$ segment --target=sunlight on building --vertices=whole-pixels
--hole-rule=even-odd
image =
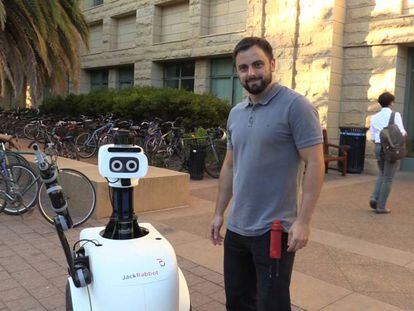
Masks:
[[[25,101],[25,108],[31,108],[33,107],[33,103],[30,92],[30,86],[28,86],[26,90]]]
[[[400,14],[402,10],[402,1],[400,0],[376,0],[374,9],[372,10],[371,15],[371,16],[375,16],[393,13],[396,14]]]
[[[317,107],[318,113],[319,113],[319,117],[321,124],[322,128],[327,128],[327,124],[328,110],[328,106],[329,105],[325,104]]]
[[[300,15],[301,22],[304,27],[309,26],[315,25],[315,22],[320,20],[324,18],[326,14],[332,11],[333,6],[334,2],[333,0],[328,0],[324,1],[320,1],[316,2],[308,1],[307,2],[301,1],[301,17]]]
[[[375,74],[372,75],[369,81],[370,87],[367,93],[367,98],[371,100],[376,100],[380,94],[386,91],[388,91],[393,92],[393,88],[395,84],[396,71],[395,67],[384,72],[383,72]]]

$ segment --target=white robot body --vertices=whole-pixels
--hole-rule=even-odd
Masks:
[[[112,190],[111,201],[113,209],[112,214],[106,227],[89,228],[81,231],[80,240],[75,243],[71,251],[65,233],[73,224],[65,197],[57,177],[57,167],[47,162],[44,154],[35,146],[35,152],[42,180],[46,185],[51,202],[56,213],[54,224],[67,261],[69,275],[66,296],[66,306],[68,311],[191,311],[191,307],[188,287],[184,276],[178,267],[175,253],[171,245],[152,225],[147,223],[139,225],[133,209],[133,187],[137,185],[140,178],[146,175],[148,168],[148,161],[141,148],[129,143],[129,131],[119,130],[115,136],[115,144],[101,146],[99,150],[98,167],[100,174],[107,179]]]
[[[84,245],[85,255],[89,257],[90,270],[93,277],[92,282],[88,287],[76,288],[70,276],[69,278],[70,292],[74,311],[90,310],[90,305],[94,311],[110,311],[114,310],[133,311],[190,311],[190,297],[186,281],[181,271],[178,267],[175,253],[170,243],[150,224],[145,223],[139,225],[148,230],[148,234],[140,238],[125,240],[114,240],[103,238],[101,234],[105,228],[101,227],[84,229],[80,235],[80,239],[94,240],[103,246],[95,246],[91,241]]]

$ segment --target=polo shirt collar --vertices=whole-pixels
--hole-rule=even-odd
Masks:
[[[274,83],[270,89],[264,96],[257,104],[262,105],[266,105],[277,95],[281,88],[281,87],[278,83]],[[250,100],[250,99],[249,95],[245,100],[245,104],[244,107],[247,108],[250,106],[253,106],[253,104]]]

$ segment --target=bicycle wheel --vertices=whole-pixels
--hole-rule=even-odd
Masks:
[[[30,140],[36,139],[34,138],[37,137],[39,133],[39,129],[38,124],[30,123],[26,125],[25,125],[23,129],[23,133],[26,138]]]
[[[154,136],[151,136],[153,137],[148,138],[144,145],[144,151],[146,154],[150,154],[154,153],[158,149],[159,145],[158,137]]]
[[[159,148],[159,142],[157,137],[156,136],[152,136],[145,142],[144,147],[144,151],[148,159],[149,164],[153,165],[153,163],[155,159],[155,155],[156,155]]]
[[[28,161],[20,154],[15,152],[9,151],[5,151],[7,157],[9,161],[10,165],[19,164],[29,167],[30,167],[30,165]]]
[[[59,168],[58,181],[63,189],[64,196],[68,205],[68,210],[73,221],[73,227],[76,227],[82,224],[89,219],[95,209],[96,203],[96,192],[91,182],[87,176],[77,170],[66,168],[60,169]],[[39,209],[41,214],[49,223],[53,224],[53,219],[56,214],[50,201],[47,191],[46,184],[41,183],[38,202]]]
[[[31,168],[27,166],[19,164],[16,164],[9,167],[13,182],[8,178],[3,175],[2,183],[4,183],[2,191],[5,190],[4,196],[5,200],[4,213],[11,215],[18,215],[26,212],[36,204],[38,196],[40,184],[39,179]]]
[[[0,174],[0,212],[2,212],[6,205],[6,195],[5,195],[7,192],[7,186],[5,182],[4,178],[2,174]]]
[[[97,149],[97,142],[95,138],[89,133],[80,133],[82,134],[78,135],[75,141],[75,144],[79,157],[84,158],[88,158],[92,157],[95,153]]]
[[[205,163],[205,170],[207,174],[214,178],[218,178],[220,174],[220,172],[224,159],[226,152],[226,146],[223,144],[219,144],[215,143],[213,151],[213,146],[209,146],[211,147],[207,149],[207,151]],[[214,152],[215,149],[215,154]]]

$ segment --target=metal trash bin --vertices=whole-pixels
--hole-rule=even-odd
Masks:
[[[189,168],[189,170],[190,178],[194,180],[202,180],[204,175],[205,162],[206,154],[206,145],[200,144],[191,144],[190,147]]]
[[[366,132],[369,128],[351,127],[340,127],[340,145],[348,145],[351,147],[348,151],[347,166],[347,173],[361,173],[364,168],[365,155],[366,137]]]

